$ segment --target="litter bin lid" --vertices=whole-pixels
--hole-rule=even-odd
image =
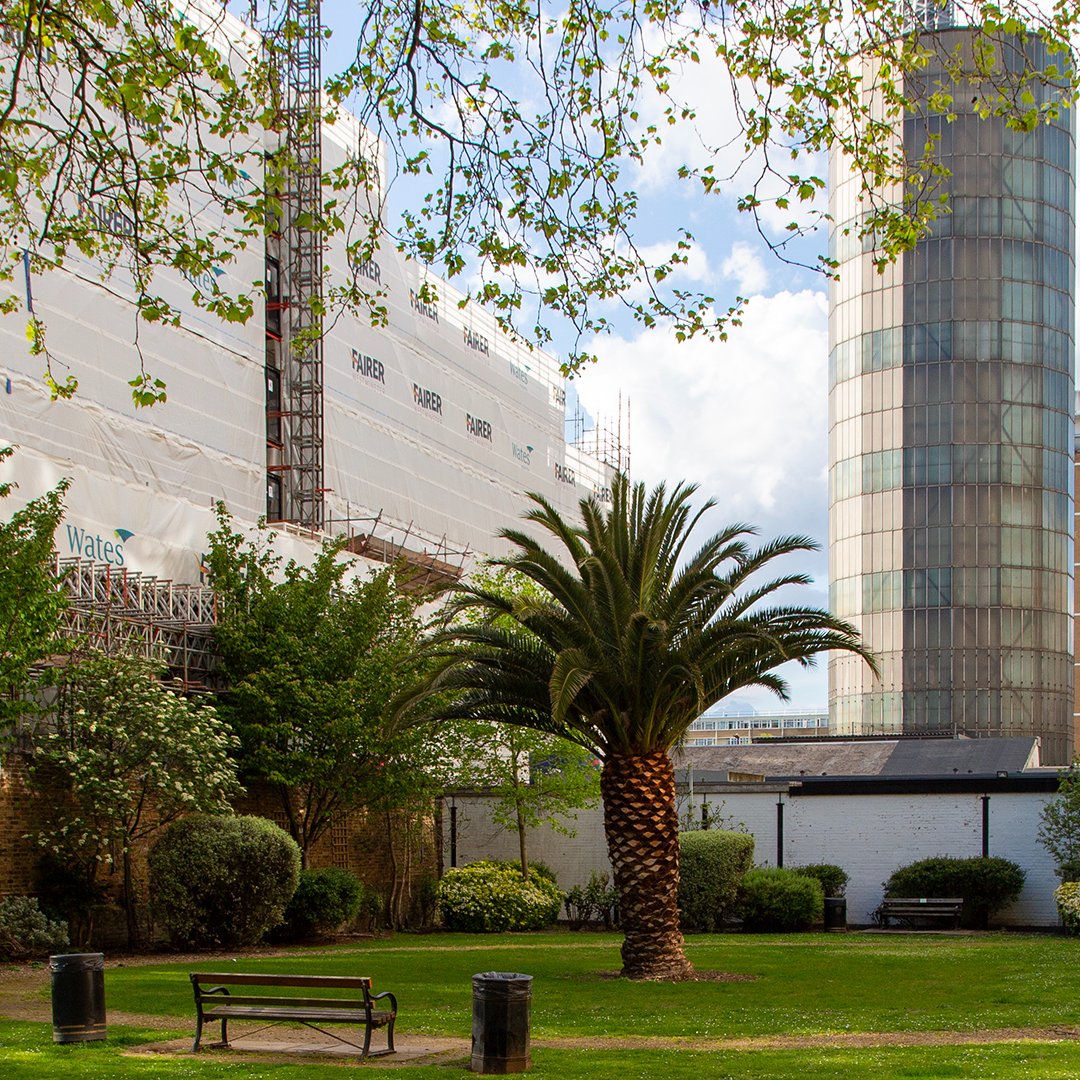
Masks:
[[[54,972],[61,971],[100,970],[104,968],[104,958],[103,953],[75,953],[54,955],[49,957],[50,971]]]
[[[531,982],[533,977],[530,975],[518,973],[498,972],[487,972],[483,973],[474,974],[473,981],[481,980],[497,982],[508,981],[524,981]]]

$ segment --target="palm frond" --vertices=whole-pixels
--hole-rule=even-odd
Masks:
[[[808,584],[807,575],[793,571],[759,580],[778,558],[817,548],[806,536],[781,537],[752,548],[753,528],[741,523],[729,525],[690,551],[691,535],[712,503],[693,509],[693,485],[646,489],[618,475],[608,510],[591,497],[580,501],[581,525],[570,523],[545,498],[530,495],[534,505],[524,518],[556,541],[551,549],[523,530],[508,528],[501,533],[514,550],[493,564],[518,572],[540,589],[538,595],[511,597],[488,588],[462,587],[450,606],[455,613],[484,612],[484,619],[465,625],[453,623],[430,635],[424,649],[431,668],[424,685],[402,699],[402,713],[431,720],[468,716],[555,732],[597,753],[647,754],[672,747],[701,712],[735,690],[758,685],[784,697],[787,687],[775,668],[788,661],[811,665],[821,653],[834,648],[858,654],[875,666],[853,627],[818,608],[772,603],[777,591]]]

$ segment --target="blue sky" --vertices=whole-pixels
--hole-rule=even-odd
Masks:
[[[736,134],[720,71],[704,65],[676,77],[687,98],[701,103],[701,130],[672,129],[661,157],[629,177],[642,200],[640,244],[673,244],[680,227],[688,228],[699,242],[679,282],[715,297],[722,308],[738,294],[752,298],[742,327],[734,330],[726,344],[697,340],[680,343],[664,326],[648,330],[623,319],[618,333],[585,344],[600,360],[573,381],[588,417],[616,423],[619,399],[630,411],[629,434],[633,477],[646,483],[691,481],[718,504],[710,520],[714,529],[734,520],[755,525],[764,540],[781,534],[806,534],[822,545],[820,553],[789,562],[784,570],[803,569],[815,580],[797,599],[827,607],[827,284],[820,275],[783,264],[765,248],[748,216],[737,211],[736,198],[745,192],[746,183],[730,182],[720,196],[704,197],[698,188],[671,180],[673,163],[702,164],[710,160],[702,144],[720,145]],[[323,17],[333,33],[324,53],[324,73],[336,71],[350,58],[350,30],[360,9],[355,0],[326,0]],[[824,706],[827,696],[824,656],[815,671],[788,671],[792,702],[803,707]],[[738,695],[765,710],[777,702],[765,691]],[[824,247],[823,236],[805,243],[800,254],[811,262]],[[391,201],[391,216],[401,207]]]

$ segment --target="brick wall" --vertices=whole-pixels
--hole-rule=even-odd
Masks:
[[[311,867],[338,866],[354,872],[366,885],[389,898],[397,869],[398,890],[404,910],[411,911],[413,923],[419,918],[420,882],[436,876],[438,866],[435,821],[431,815],[407,824],[395,815],[388,826],[384,815],[358,811],[328,831],[311,852]],[[38,793],[29,784],[27,756],[13,753],[0,765],[0,896],[33,894],[34,866],[42,850],[26,836],[54,819],[61,792]],[[285,819],[273,790],[255,787],[236,804],[237,813],[261,815],[284,827]],[[95,920],[94,945],[98,948],[118,948],[127,942],[123,916],[103,910]],[[153,837],[135,846],[134,856],[136,880],[144,901],[147,878],[147,852]],[[102,867],[100,880],[114,900],[119,900],[123,875],[118,861],[116,867]],[[140,922],[149,924],[144,904]],[[394,836],[393,854],[386,837]]]

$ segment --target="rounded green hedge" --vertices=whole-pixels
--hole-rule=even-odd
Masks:
[[[825,897],[836,898],[843,897],[850,877],[840,866],[833,864],[809,864],[791,868],[795,873],[816,879],[822,886]]]
[[[327,867],[301,870],[296,888],[285,910],[284,926],[278,935],[288,940],[301,939],[315,933],[331,931],[356,918],[360,910],[364,889],[356,875],[342,868]]]
[[[791,870],[778,868],[752,870],[746,874],[741,884],[739,909],[743,919],[744,929],[748,931],[785,932],[804,930],[823,917],[824,895],[820,881]]]
[[[958,897],[964,900],[963,917],[966,926],[985,926],[989,915],[1008,905],[1019,897],[1025,883],[1025,872],[1016,864],[1003,858],[991,857],[962,858],[940,856],[917,861],[897,869],[883,885],[887,897]]]
[[[721,830],[701,830],[681,833],[679,837],[680,853],[680,876],[678,899],[681,925],[688,930],[710,932],[719,928],[735,906],[741,881],[752,865],[754,848],[753,835]]]
[[[480,861],[446,871],[438,887],[438,903],[444,924],[448,929],[475,933],[540,929],[555,922],[561,910],[562,895],[556,884],[544,876],[534,875],[526,882],[522,877],[519,869],[511,865]]]
[[[151,909],[177,947],[193,948],[253,944],[280,922],[297,885],[300,867],[300,851],[292,837],[263,817],[193,815],[170,824],[149,851]]]

